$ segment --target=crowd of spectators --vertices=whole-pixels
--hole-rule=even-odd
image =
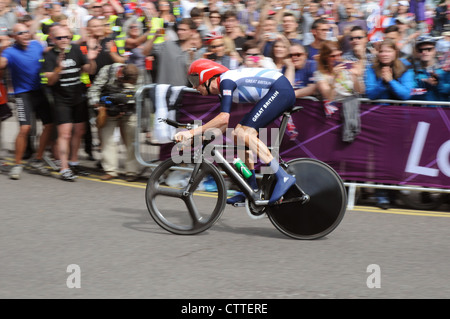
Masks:
[[[260,67],[277,69],[284,73],[296,91],[296,97],[314,96],[326,102],[326,114],[334,112],[329,101],[343,101],[353,98],[450,101],[450,0],[390,0],[372,1],[350,0],[175,0],[124,0],[66,1],[0,0],[0,43],[2,51],[14,46],[19,32],[42,45],[43,53],[35,58],[49,57],[49,52],[58,52],[59,41],[55,36],[64,27],[70,31],[71,46],[78,46],[84,56],[80,63],[90,65],[89,74],[80,71],[80,80],[84,86],[79,95],[85,97],[102,67],[116,63],[135,64],[146,84],[152,83],[189,86],[186,75],[189,64],[199,58],[213,59],[231,69],[246,67]],[[92,158],[90,122],[86,117],[85,128],[75,131],[84,133],[85,152]],[[144,112],[148,121],[143,121],[143,130],[150,136],[150,121],[151,105],[146,100]],[[48,79],[43,82],[50,103],[56,108],[60,100],[52,98],[51,93],[54,89]],[[63,148],[79,147],[80,141],[72,141],[68,132],[57,130],[66,140]],[[4,72],[2,85],[7,87],[11,97],[15,93],[10,81],[11,72]],[[63,156],[65,168],[77,166],[76,156],[70,161],[67,149]],[[60,68],[58,57],[53,53],[54,64],[45,63],[48,78],[53,67]],[[86,103],[91,118],[93,106]],[[53,141],[57,146],[58,137],[53,137]],[[62,123],[56,118],[55,127]],[[78,120],[71,124],[79,126]]]

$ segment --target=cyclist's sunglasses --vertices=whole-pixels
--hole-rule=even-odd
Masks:
[[[193,87],[198,87],[199,85],[199,75],[197,74],[190,74],[189,76],[188,74],[188,79],[190,83],[191,83]]]

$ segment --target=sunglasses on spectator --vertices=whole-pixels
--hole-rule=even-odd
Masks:
[[[70,39],[70,36],[56,36],[55,39],[59,41],[65,39]]]
[[[332,58],[336,58],[342,56],[342,53],[338,53],[336,54],[331,55],[328,57]]]
[[[210,18],[215,18],[219,19],[222,17],[218,16],[210,16]]]
[[[288,55],[292,58],[293,57],[300,57],[306,54],[304,53],[292,53]]]
[[[365,37],[359,36],[355,36],[357,37],[351,37],[350,40],[353,41],[356,39],[356,40],[360,40],[364,38]]]
[[[28,34],[30,32],[27,30],[23,30],[25,31],[19,31],[14,34],[18,36],[25,34]]]
[[[246,53],[247,56],[258,56],[261,54],[257,53]]]
[[[94,8],[102,8],[102,6],[95,5],[95,6],[92,7]]]
[[[417,50],[421,53],[425,51],[430,52],[435,48],[433,47],[429,47],[425,48],[420,48]]]
[[[217,48],[222,47],[225,45],[223,44],[220,44],[216,45],[211,45],[210,48],[214,49]]]

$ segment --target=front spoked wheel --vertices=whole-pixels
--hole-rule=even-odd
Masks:
[[[192,175],[194,164],[182,164],[182,170],[174,169],[181,165],[174,163],[172,159],[168,159],[160,164],[152,173],[149,178],[146,189],[146,202],[148,210],[151,216],[157,224],[166,230],[172,233],[182,235],[191,235],[200,233],[211,227],[220,217],[224,209],[226,201],[226,189],[224,180],[219,171],[215,166],[206,161],[202,162],[197,173],[193,177],[193,181],[190,192],[186,192],[186,187]]]
[[[267,213],[274,226],[283,233],[288,236],[297,239],[316,239],[325,236],[334,230],[340,223],[345,213],[347,204],[347,196],[344,184],[339,175],[328,165],[320,161],[312,159],[305,158],[303,159],[296,159],[288,162],[288,173],[296,177],[296,183],[310,198],[305,204],[300,201],[295,201],[289,202],[289,199],[295,198],[301,195],[294,185],[283,198],[287,203],[271,206],[267,206]],[[272,181],[268,194],[270,194],[274,186]]]

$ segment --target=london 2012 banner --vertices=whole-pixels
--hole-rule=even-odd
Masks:
[[[429,187],[450,188],[450,107],[426,107],[406,105],[394,105],[360,104],[360,132],[351,143],[342,141],[343,125],[340,109],[330,116],[325,116],[323,102],[297,99],[296,106],[303,106],[302,110],[293,114],[292,118],[297,133],[293,136],[287,131],[279,150],[280,156],[285,160],[302,157],[314,158],[323,161],[333,167],[345,181],[384,183],[396,185],[415,185]],[[220,112],[220,101],[215,97],[205,97],[188,92],[184,94],[177,118],[179,122],[190,122],[197,120],[206,123]],[[234,127],[253,106],[249,104],[234,104],[231,112],[230,127]],[[272,144],[271,135],[281,123],[279,118],[268,128],[268,134],[265,143]],[[170,156],[171,145],[162,146],[160,160]],[[224,142],[231,142],[229,136],[224,136]]]

